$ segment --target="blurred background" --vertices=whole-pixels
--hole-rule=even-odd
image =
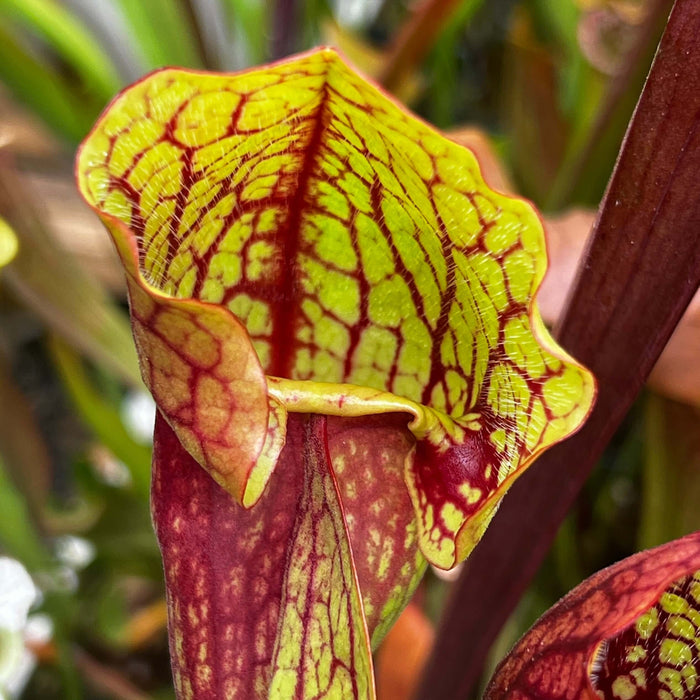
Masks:
[[[121,271],[107,235],[77,195],[72,175],[73,152],[102,109],[121,88],[151,70],[168,65],[234,72],[322,44],[337,45],[356,66],[426,119],[476,151],[490,185],[530,198],[543,211],[552,265],[539,299],[546,322],[555,324],[672,3],[668,0],[308,0],[0,0],[0,555],[18,560],[31,576],[28,614],[4,629],[0,615],[0,698],[164,700],[172,697],[160,560],[149,517],[150,439],[154,409],[141,384],[130,334]],[[653,373],[648,390],[633,408],[559,534],[545,566],[496,642],[490,664],[495,663],[539,614],[590,573],[634,551],[700,529],[700,435],[699,316],[693,304]],[[408,700],[454,577],[429,572],[413,603],[377,654],[380,700]],[[21,584],[0,566],[0,603],[13,600]]]

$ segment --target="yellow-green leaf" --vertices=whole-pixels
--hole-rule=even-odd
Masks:
[[[18,243],[17,238],[14,232],[7,222],[0,216],[0,268],[10,263],[17,253],[18,247]]]
[[[152,74],[117,97],[81,147],[77,168],[80,190],[109,228],[126,269],[134,330],[143,374],[162,415],[156,430],[154,516],[165,561],[176,683],[180,697],[222,698],[230,682],[240,697],[373,697],[369,641],[377,642],[406,601],[428,560],[446,569],[469,554],[508,487],[542,450],[576,430],[592,406],[594,379],[551,340],[532,301],[547,265],[540,219],[528,203],[490,191],[471,152],[434,131],[357,74],[332,50],[322,49],[277,64],[228,76],[169,69]],[[244,591],[256,591],[255,571],[274,571],[276,583],[247,616],[231,609]],[[213,482],[191,472],[196,461],[238,502],[228,502]]]
[[[364,393],[357,413],[404,410],[416,416],[411,427],[422,440],[406,477],[420,524],[422,547],[432,562],[447,568],[471,551],[508,485],[543,449],[574,431],[589,411],[593,395],[593,379],[552,342],[531,300],[544,275],[546,260],[542,228],[530,204],[488,190],[472,154],[416,119],[355,73],[332,50],[320,50],[272,66],[231,76],[167,70],[152,75],[117,97],[82,147],[77,170],[82,191],[110,227],[129,270],[145,291],[176,299],[193,299],[230,310],[248,330],[250,347],[240,337],[238,346],[248,358],[256,353],[263,371],[305,384],[285,385],[281,405],[292,403],[298,390],[316,396],[294,410],[344,414],[313,382],[341,382],[348,397],[367,387],[391,393],[395,401],[382,396],[378,409]],[[223,482],[240,501],[262,437],[257,433],[254,449]],[[274,455],[247,503],[254,504],[274,463]],[[195,449],[192,453],[215,475],[218,467]],[[176,384],[170,395],[185,403],[184,388]],[[210,437],[204,425],[196,421],[190,430]],[[163,405],[164,416],[177,428],[177,421]],[[264,430],[263,410],[259,410],[258,433]]]

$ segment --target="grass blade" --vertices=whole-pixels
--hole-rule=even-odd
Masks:
[[[93,37],[76,18],[58,3],[47,0],[0,0],[0,14],[14,18],[31,30],[41,35],[75,71],[89,89],[106,101],[121,87],[121,81],[111,61]]]
[[[76,143],[86,134],[101,108],[101,103],[90,99],[84,99],[80,102],[76,93],[58,73],[29,54],[16,40],[9,29],[0,22],[0,80],[11,89],[14,94],[44,120],[51,128],[65,139]]]
[[[137,0],[119,0],[119,5],[138,45],[143,54],[149,69],[172,65],[195,68],[204,67],[203,59],[198,50],[193,28],[181,0],[151,0],[144,2]]]

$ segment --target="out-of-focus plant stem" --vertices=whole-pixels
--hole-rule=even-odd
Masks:
[[[264,61],[266,55],[268,36],[268,31],[266,26],[267,10],[267,4],[245,0],[221,0],[222,4],[223,14],[227,18],[233,45],[229,47],[233,64],[231,68],[239,70],[251,65],[255,65]]]
[[[578,139],[575,134],[568,146],[562,166],[544,203],[545,209],[556,211],[574,199],[579,203],[595,205],[600,195],[599,183],[603,182],[614,163],[613,158],[618,149],[653,58],[655,50],[673,4],[673,0],[656,0],[650,3],[645,20],[637,30],[636,39],[621,64],[620,70],[610,81],[590,125]]]
[[[24,494],[19,491],[9,477],[9,472],[6,468],[4,459],[0,455],[0,511],[3,515],[0,519],[0,547],[4,553],[20,559],[25,566],[32,572],[45,568],[50,560],[50,555],[44,547],[39,533],[34,526],[33,520],[29,512]]]
[[[700,409],[664,397],[651,391],[645,398],[644,434],[645,438],[645,460],[643,478],[639,536],[639,548],[651,548],[700,528],[700,513],[698,506],[700,499]]]
[[[121,86],[121,81],[111,61],[93,37],[74,16],[58,3],[48,0],[0,0],[0,13],[6,17],[15,18],[28,28],[41,34],[67,63],[72,66],[87,88],[107,102]]]
[[[76,92],[65,77],[52,68],[45,65],[27,51],[10,31],[0,21],[0,80],[13,91],[16,96],[29,106],[56,132],[66,139],[76,143],[83,137],[98,114],[102,102],[87,99],[79,100]]]
[[[41,530],[43,525],[43,514],[48,494],[51,467],[49,454],[26,398],[13,381],[7,365],[0,356],[0,404],[3,408],[0,424],[0,452],[6,469],[22,495],[29,515],[36,529]],[[4,508],[1,512],[7,517]]]
[[[296,49],[296,42],[299,35],[300,7],[297,0],[273,0],[274,11],[272,18],[270,54],[273,60],[281,59],[293,53]]]
[[[197,43],[192,31],[182,0],[149,0],[145,3],[138,0],[116,0],[123,13],[149,68],[155,68],[176,65],[194,68],[203,68],[203,58],[198,50]]]
[[[129,470],[135,492],[147,501],[150,487],[150,449],[135,442],[127,432],[116,409],[103,398],[89,380],[79,356],[68,344],[54,335],[50,341],[50,349],[63,383],[81,416],[93,433]]]
[[[468,18],[483,4],[482,0],[423,0],[413,10],[405,24],[399,29],[388,50],[384,66],[378,77],[378,81],[388,90],[394,92],[404,79],[408,75],[419,66],[455,12],[459,10]]]
[[[77,648],[74,652],[75,665],[91,686],[115,700],[149,700],[149,696],[138,688],[124,676],[116,670],[101,663],[83,649]]]
[[[19,253],[12,263],[3,269],[3,282],[51,328],[108,370],[115,373],[131,386],[141,386],[140,374],[127,317],[107,297],[99,285],[81,271],[67,253],[60,248],[45,229],[40,215],[34,208],[30,193],[24,189],[7,153],[0,153],[0,207],[19,239]]]

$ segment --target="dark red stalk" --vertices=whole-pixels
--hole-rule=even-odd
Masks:
[[[303,8],[296,0],[273,0],[272,21],[270,43],[270,52],[272,60],[278,60],[291,54],[298,49],[296,45],[296,38],[301,34],[298,30],[300,21],[300,13]]]
[[[378,81],[390,91],[395,91],[412,67],[418,66],[434,44],[440,33],[461,4],[455,0],[423,0],[413,10],[412,14],[398,32],[389,49],[383,69],[378,77]]]
[[[444,616],[438,640],[418,697],[422,700],[465,699],[479,675],[490,645],[544,558],[558,528],[604,448],[634,400],[700,282],[700,44],[700,5],[692,0],[679,0],[675,5],[650,74],[631,123],[601,209],[594,236],[580,268],[577,281],[557,334],[559,342],[593,371],[599,380],[599,400],[587,424],[577,435],[551,450],[513,489],[480,545],[473,553]]]
[[[184,450],[172,430],[159,414],[155,425],[152,491],[152,510],[155,528],[164,559],[171,633],[171,653],[176,691],[185,697],[188,690],[200,699],[222,697],[232,689],[242,698],[255,698],[254,685],[270,683],[269,672],[278,617],[280,591],[283,586],[285,556],[291,544],[294,524],[294,508],[300,497],[300,489],[294,486],[303,479],[303,460],[287,459],[266,499],[287,498],[291,506],[288,510],[246,511],[233,503],[231,499]],[[261,521],[266,540],[253,542],[247,534],[256,521]],[[243,678],[218,671],[225,665],[232,669],[234,664],[246,669],[247,675]],[[300,423],[292,442],[302,441],[303,427]],[[243,556],[256,548],[260,550],[259,556]],[[256,646],[256,636],[264,641],[262,651]]]

